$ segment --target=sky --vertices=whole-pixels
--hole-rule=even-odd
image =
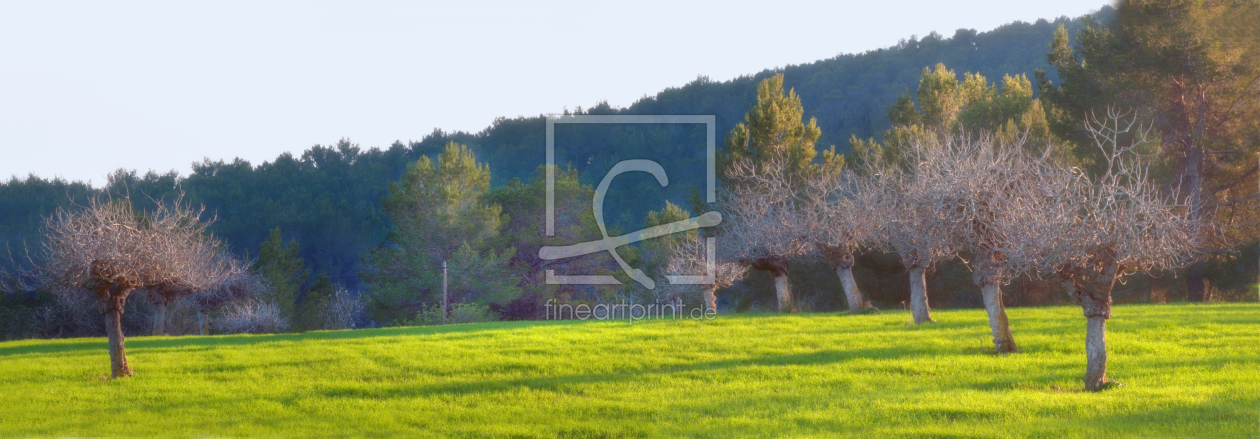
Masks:
[[[39,2],[0,0],[0,179],[33,175],[104,183],[105,174],[119,168],[189,173],[193,161],[243,158],[257,165],[286,151],[297,154],[315,144],[329,145],[345,137],[365,148],[420,139],[434,130],[478,132],[498,117],[534,116],[607,101],[616,108],[703,76],[722,81],[764,70],[895,45],[899,40],[935,31],[949,38],[959,27],[986,31],[1010,22],[1075,17],[1101,8],[1106,0],[1013,1],[1009,0],[933,1],[736,1],[713,3],[678,1],[599,2],[233,1],[197,2]]]

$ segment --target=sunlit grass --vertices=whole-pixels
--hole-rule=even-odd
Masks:
[[[721,316],[711,321],[525,322],[309,333],[298,335],[194,337],[135,337],[126,342],[135,377],[107,381],[108,359],[104,339],[0,342],[0,436],[309,436],[606,437],[935,436],[939,437],[1260,436],[1260,304],[1117,306],[1108,325],[1109,375],[1125,386],[1099,393],[1082,392],[1085,320],[1077,307],[1008,309],[1021,354],[993,356],[984,310],[935,310],[936,325],[908,326],[905,312],[858,316],[830,314]]]

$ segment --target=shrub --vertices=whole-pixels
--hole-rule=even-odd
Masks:
[[[497,316],[485,304],[475,303],[461,303],[451,304],[447,323],[475,323],[493,321],[497,320]],[[440,304],[431,306],[427,306],[417,315],[416,319],[408,322],[409,325],[421,326],[440,325],[443,321]]]
[[[337,285],[327,299],[323,312],[325,329],[350,329],[355,328],[355,321],[363,312],[363,302],[360,296],[347,291],[344,287]]]
[[[256,334],[281,332],[289,328],[289,321],[281,314],[280,307],[273,302],[253,301],[246,301],[229,307],[222,315],[214,319],[212,324],[219,332],[231,334],[242,333]]]

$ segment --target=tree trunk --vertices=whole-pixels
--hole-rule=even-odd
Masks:
[[[840,279],[843,288],[847,299],[850,313],[860,313],[864,307],[861,293],[857,286],[852,274],[851,267],[837,267],[837,274]]]
[[[787,261],[779,257],[769,257],[765,258],[743,262],[753,269],[769,271],[773,275],[776,292],[777,302],[777,310],[780,312],[797,312],[792,306],[792,302],[787,278],[789,267]]]
[[[786,272],[775,272],[774,281],[777,299],[777,310],[780,312],[795,312],[796,310],[792,306],[791,296]]]
[[[198,309],[198,321],[199,335],[208,335],[208,310],[204,309]]]
[[[926,289],[925,267],[915,267],[909,269],[910,284],[911,290],[911,307],[915,324],[919,324],[935,321],[931,318]]]
[[[1205,284],[1205,276],[1204,269],[1201,262],[1196,262],[1188,268],[1186,276],[1188,299],[1192,302],[1206,302],[1210,300]]]
[[[1085,385],[1086,390],[1099,390],[1110,381],[1106,376],[1106,366],[1107,358],[1105,336],[1105,326],[1107,318],[1102,316],[1087,317],[1088,322],[1086,342],[1087,366]]]
[[[167,303],[163,301],[157,301],[155,304],[155,309],[153,319],[152,335],[169,335],[169,328],[167,328]]]
[[[1207,213],[1203,208],[1206,197],[1201,173],[1204,155],[1199,144],[1193,139],[1202,139],[1200,130],[1196,130],[1196,135],[1182,142],[1185,152],[1185,187],[1190,219],[1197,222],[1205,218]],[[1205,274],[1205,268],[1202,261],[1194,263],[1189,267],[1186,278],[1188,297],[1191,302],[1205,302],[1210,300],[1204,284]]]
[[[988,315],[995,348],[998,353],[1004,353],[1017,352],[1018,350],[1011,333],[1007,316],[1004,310],[1001,288],[996,283],[987,283],[982,286],[983,299]]]
[[[1106,376],[1105,321],[1110,318],[1112,301],[1111,294],[1114,283],[1120,268],[1114,259],[1114,252],[1108,248],[1097,252],[1096,264],[1103,269],[1097,272],[1086,270],[1079,271],[1079,277],[1085,280],[1084,284],[1077,282],[1071,270],[1066,268],[1059,273],[1060,280],[1074,302],[1080,305],[1088,322],[1086,338],[1087,367],[1084,382],[1085,390],[1101,390],[1111,381]]]
[[[817,243],[816,245],[827,260],[835,266],[836,272],[839,278],[849,306],[850,313],[857,313],[863,310],[863,302],[861,293],[854,280],[851,270],[855,262],[852,252],[848,250],[848,247],[838,246],[833,246]]]
[[[121,310],[114,310],[106,314],[105,319],[111,363],[112,378],[119,378],[128,376],[132,374],[127,361],[124,344],[124,337],[121,326]]]
[[[703,295],[707,309],[710,310],[715,314],[717,313],[716,296],[716,292],[717,286],[713,285],[708,287],[703,290]]]
[[[104,294],[98,294],[103,309],[110,356],[112,377],[117,378],[130,376],[132,372],[127,362],[124,344],[125,339],[122,330],[121,319],[124,309],[128,290],[120,289],[109,295],[108,289]]]
[[[858,289],[858,282],[853,280],[853,252],[845,250],[841,247],[827,247],[819,246],[823,248],[823,252],[832,263],[835,264],[835,275],[839,276],[840,280],[840,285],[844,290],[844,298],[849,300],[849,313],[862,313],[862,291]]]

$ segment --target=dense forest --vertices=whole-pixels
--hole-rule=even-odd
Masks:
[[[259,246],[278,226],[285,241],[299,242],[300,254],[314,275],[323,274],[355,291],[364,287],[359,277],[363,254],[384,239],[391,225],[379,206],[390,182],[398,179],[407,165],[422,156],[435,156],[451,140],[468,146],[491,170],[491,184],[499,188],[514,179],[532,180],[543,162],[545,142],[544,116],[499,118],[479,133],[434,131],[415,143],[365,148],[344,139],[327,146],[315,145],[298,156],[287,154],[257,165],[238,159],[194,163],[190,173],[118,170],[104,187],[93,188],[78,182],[15,176],[0,185],[0,241],[12,254],[39,243],[41,218],[102,192],[131,196],[141,208],[147,199],[168,200],[183,190],[187,202],[204,205],[215,220],[210,230],[238,252],[257,255]],[[899,94],[916,88],[922,68],[944,62],[954,69],[997,77],[1007,74],[1026,74],[1047,66],[1046,48],[1061,23],[1073,34],[1084,26],[1082,19],[1059,18],[1053,22],[1011,23],[988,32],[960,29],[951,37],[932,34],[902,41],[896,46],[762,72],[721,82],[702,77],[681,87],[667,89],[622,109],[602,103],[570,111],[576,114],[716,114],[718,144],[754,101],[756,83],[776,73],[784,74],[785,84],[800,96],[808,117],[817,118],[822,134],[817,145],[847,150],[850,137],[875,137],[890,126],[886,110]],[[653,155],[703,160],[692,147],[703,131],[659,129],[574,130],[557,134],[557,161],[575,166],[584,184],[595,184],[609,167],[626,157],[617,155],[617,146],[650,144],[653,135],[665,142]],[[638,228],[649,211],[665,208],[665,201],[635,196],[621,206],[610,200],[608,219],[622,229]],[[667,201],[687,207],[689,188],[703,181],[700,176],[677,175]],[[1096,15],[1105,20],[1112,10],[1106,7]]]

